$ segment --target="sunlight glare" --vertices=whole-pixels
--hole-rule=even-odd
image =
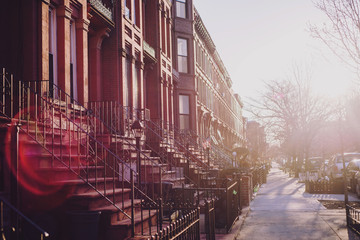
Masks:
[[[323,73],[321,78],[317,78],[315,75],[312,79],[312,86],[314,93],[324,96],[332,98],[337,98],[345,95],[349,93],[353,84],[353,80],[354,81],[350,75],[348,76],[344,74],[344,71],[338,72],[331,70],[330,70],[325,73]]]

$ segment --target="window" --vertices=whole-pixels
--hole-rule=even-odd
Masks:
[[[77,77],[76,68],[77,70],[76,63],[76,32],[75,23],[74,21],[70,21],[70,95],[73,99],[78,100],[77,87]]]
[[[166,53],[166,31],[165,14],[161,14],[161,44],[162,52]],[[164,8],[163,4],[162,6],[162,10]]]
[[[131,52],[131,48],[130,46],[126,46],[125,49],[126,53],[125,66],[125,79],[123,82],[123,87],[124,101],[123,105],[126,106],[130,106],[130,102],[129,100],[131,96],[131,82],[132,72],[131,74],[132,69]]]
[[[168,105],[167,90],[167,84],[163,84],[163,102],[162,106],[163,110],[163,116],[164,116],[163,118],[166,123],[168,120],[168,113],[167,109]],[[163,70],[162,74],[162,78],[165,82],[166,81],[167,77],[166,73]]]
[[[56,14],[55,9],[51,8],[49,8],[49,32],[48,30],[49,36],[49,84],[50,96],[53,96],[53,84],[58,84],[57,79],[57,40],[56,42],[57,37],[56,30],[57,32],[56,23]]]
[[[176,0],[176,16],[182,18],[186,18],[186,0]]]
[[[134,22],[136,26],[140,28],[140,10],[139,1],[141,0],[134,0],[134,9],[135,7],[134,12],[135,10],[134,15]]]
[[[178,38],[177,40],[177,44],[178,52],[177,50],[178,56],[178,71],[180,72],[187,73],[188,71],[188,62],[187,55],[188,57],[187,45],[187,41],[186,39]]]
[[[187,95],[179,95],[179,107],[180,125],[180,129],[190,129],[190,113],[189,96]]]
[[[131,19],[131,1],[133,0],[125,0],[125,17],[129,19]]]
[[[170,59],[171,57],[171,39],[170,41],[171,34],[170,21],[166,21],[167,30],[166,28],[167,34],[167,55]],[[167,16],[170,17],[170,12],[168,8],[167,11]]]
[[[133,106],[135,109],[139,109],[140,105],[141,107],[140,100],[140,90],[139,88],[140,84],[139,80],[140,82],[140,53],[136,53],[135,55],[136,59],[135,69],[134,78],[133,85],[134,83],[134,95],[133,102],[134,102]]]

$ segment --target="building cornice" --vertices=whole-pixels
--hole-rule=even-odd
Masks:
[[[216,48],[216,47],[212,39],[203,22],[201,18],[196,9],[195,10],[195,15],[194,20],[195,30],[201,38],[205,43],[210,53],[212,54],[215,52]]]

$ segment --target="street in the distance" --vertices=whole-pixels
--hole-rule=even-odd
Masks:
[[[353,232],[346,227],[345,209],[326,209],[317,199],[328,200],[344,200],[344,196],[340,194],[311,194],[305,193],[305,187],[303,183],[298,183],[298,178],[289,178],[287,174],[280,170],[277,164],[273,162],[273,167],[269,173],[267,183],[263,185],[250,205],[250,209],[241,228],[236,237],[237,240],[248,239],[359,239]],[[349,201],[358,201],[357,197],[349,196]]]

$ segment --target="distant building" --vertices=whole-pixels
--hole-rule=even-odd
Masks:
[[[246,133],[248,142],[248,146],[250,153],[251,161],[258,161],[262,160],[265,156],[267,149],[266,135],[264,129],[265,128],[258,123],[259,122],[253,121],[248,121],[247,124]]]

